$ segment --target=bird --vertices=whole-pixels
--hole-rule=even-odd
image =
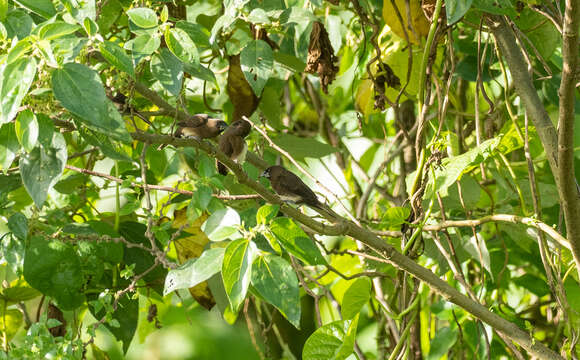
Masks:
[[[195,114],[189,119],[182,120],[177,123],[177,128],[173,135],[176,137],[194,138],[198,140],[212,138],[216,137],[224,131],[228,126],[226,122],[220,119],[212,118],[206,114]]]
[[[247,145],[244,139],[250,132],[251,126],[249,122],[244,120],[237,120],[228,126],[227,130],[221,135],[218,141],[220,151],[226,154],[231,159],[239,164],[245,160],[247,149]],[[217,161],[218,172],[223,175],[227,175],[228,171],[227,167],[223,164]]]
[[[281,166],[276,165],[267,168],[260,176],[269,179],[273,190],[285,201],[291,201],[297,204],[305,204],[313,208],[324,209],[323,205],[318,199],[314,192],[295,174]]]

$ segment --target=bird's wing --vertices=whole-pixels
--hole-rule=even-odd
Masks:
[[[199,123],[194,125],[194,121],[193,119],[189,119],[181,120],[177,123],[178,126],[183,127],[189,127],[194,128],[206,125],[208,122],[209,117],[204,114],[197,114],[192,116],[199,121]]]
[[[247,146],[245,141],[242,137],[238,136],[230,136],[229,138],[229,142],[231,146],[232,150],[230,157],[235,160],[239,159],[240,162],[245,160],[240,157],[244,157]]]
[[[296,175],[288,171],[285,176],[280,177],[280,181],[282,186],[290,191],[291,193],[299,195],[307,202],[317,201],[317,198],[313,191]]]

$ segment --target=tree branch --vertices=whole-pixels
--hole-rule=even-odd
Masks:
[[[557,145],[558,141],[556,130],[549,117],[539,97],[528,72],[526,63],[523,59],[522,51],[517,44],[512,30],[508,25],[505,19],[501,17],[494,17],[490,16],[490,29],[497,41],[502,54],[505,58],[508,64],[515,88],[531,118],[545,150],[550,166],[555,177],[557,177],[558,171],[558,162]],[[558,178],[555,183],[558,184]]]
[[[148,184],[143,184],[132,182],[131,186],[142,188],[147,188],[153,190],[167,191],[168,192],[177,193],[185,195],[192,196],[194,192],[187,190],[180,189],[173,187],[156,185]],[[93,176],[101,177],[120,184],[124,182],[124,180],[120,178],[115,177],[111,175],[87,169],[80,168],[70,165],[66,165],[65,167],[70,170]],[[223,200],[242,200],[262,198],[260,196],[255,194],[233,195],[226,195],[212,194],[213,197]]]
[[[516,325],[491,312],[484,306],[470,299],[429,270],[419,265],[409,258],[401,254],[392,246],[370,231],[342,218],[337,219],[336,223],[331,225],[319,222],[307,216],[301,212],[285,203],[278,197],[258,182],[250,179],[241,166],[217,149],[212,144],[192,139],[177,139],[164,135],[137,132],[130,134],[135,140],[152,143],[167,143],[179,146],[192,146],[202,150],[226,165],[233,173],[239,182],[251,188],[268,202],[280,205],[280,210],[285,214],[320,234],[331,235],[347,235],[359,240],[382,256],[392,265],[425,282],[433,290],[441,295],[447,300],[456,304],[491,326],[513,341],[517,342],[531,354],[543,359],[562,359],[560,356],[539,342],[531,338],[529,334],[521,329]]]
[[[578,29],[580,22],[580,4],[575,0],[565,0],[566,5],[564,18],[562,54],[563,60],[563,67],[559,92],[558,146],[558,189],[566,226],[566,233],[572,247],[578,273],[580,274],[580,199],[574,172],[574,141],[575,103],[576,73],[579,63]]]

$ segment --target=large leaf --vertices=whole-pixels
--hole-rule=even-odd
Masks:
[[[48,192],[58,180],[63,171],[66,164],[67,158],[66,141],[61,133],[53,133],[52,141],[50,145],[40,145],[36,147],[30,152],[22,156],[20,160],[20,170],[23,183],[26,189],[38,208],[41,208],[47,198]]]
[[[101,53],[106,60],[111,64],[117,68],[129,74],[133,78],[135,78],[135,73],[134,69],[133,64],[130,57],[125,53],[125,50],[115,43],[107,41],[100,44],[100,49]]]
[[[264,40],[254,40],[246,45],[246,47],[240,52],[240,63],[243,74],[250,85],[253,91],[256,96],[261,96],[262,91],[272,72],[273,66],[273,52],[269,45]]]
[[[490,139],[480,144],[480,146],[474,148],[460,155],[444,159],[440,168],[438,167],[435,171],[435,190],[443,196],[447,196],[447,188],[460,178],[464,173],[469,171],[484,161],[489,157],[493,155],[496,148],[499,144],[501,139],[497,136],[496,138]],[[430,198],[433,190],[433,183],[430,183],[426,191],[424,198]]]
[[[9,343],[19,330],[23,323],[23,315],[21,311],[17,309],[8,309],[2,308],[0,311],[0,327],[3,331],[4,339]]]
[[[155,260],[151,253],[139,248],[132,247],[124,249],[123,262],[127,265],[134,265],[134,274],[140,274],[147,270],[153,265]],[[119,234],[131,243],[140,244],[149,248],[151,247],[151,241],[145,236],[146,226],[140,223],[128,221],[126,222],[121,222],[119,226]],[[163,289],[163,282],[168,271],[161,266],[157,266],[142,279],[157,292],[162,295]],[[161,247],[160,243],[156,242],[156,247]]]
[[[328,264],[318,248],[303,230],[295,223],[291,219],[284,217],[274,219],[270,226],[270,230],[286,250],[293,255],[310,265],[323,265]]]
[[[445,3],[445,8],[447,19],[448,25],[452,25],[461,19],[470,8],[472,4],[473,0],[447,0]]]
[[[51,0],[16,0],[14,1],[23,7],[28,9],[37,14],[45,18],[49,18],[55,15],[56,11]]]
[[[298,280],[294,271],[290,264],[281,257],[273,255],[265,255],[257,258],[252,267],[251,284],[261,297],[277,308],[284,317],[298,329],[300,326],[300,301]]]
[[[131,51],[134,67],[144,58],[152,54],[158,49],[160,45],[160,41],[159,37],[148,34],[142,34],[133,39],[130,40],[125,43],[124,48]]]
[[[304,158],[321,158],[330,154],[334,153],[338,150],[330,145],[329,145],[316,140],[313,138],[304,138],[289,134],[280,134],[273,139],[276,144],[285,150],[290,152],[297,160],[304,160]]]
[[[239,234],[238,227],[241,223],[241,219],[237,211],[231,208],[216,210],[202,226],[202,229],[211,241],[221,241],[230,238],[238,238]]]
[[[80,261],[75,252],[72,246],[61,241],[48,239],[38,236],[34,236],[27,247],[24,262],[24,276],[26,280],[30,285],[44,294],[53,297],[63,310],[73,310],[79,306],[84,302],[85,298],[81,291],[83,284],[83,280]]]
[[[127,294],[120,298],[117,309],[113,313],[111,317],[118,322],[118,326],[112,326],[108,323],[104,324],[117,340],[123,342],[123,352],[126,353],[135,334],[139,317],[139,299],[133,299]],[[105,315],[105,309],[103,308],[96,312],[93,306],[90,306],[91,313],[98,319]]]
[[[145,29],[154,27],[158,25],[158,21],[157,17],[155,13],[152,9],[146,8],[134,8],[127,11],[127,14],[130,20],[136,25],[140,27]]]
[[[39,37],[44,40],[53,40],[67,35],[72,34],[81,29],[81,27],[77,25],[71,24],[61,21],[55,22],[46,24],[41,27],[38,32]]]
[[[452,330],[448,327],[444,327],[436,332],[435,337],[431,340],[429,353],[426,359],[431,360],[441,359],[449,350],[456,342],[458,333],[457,329]]]
[[[18,140],[24,149],[28,152],[32,151],[36,144],[38,139],[39,131],[39,127],[38,122],[35,116],[30,109],[26,109],[18,114],[15,123],[15,129]]]
[[[190,259],[178,268],[169,271],[165,280],[165,285],[163,293],[164,296],[171,292],[179,289],[183,289],[193,287],[202,282],[208,279],[221,270],[225,251],[225,248],[215,248],[204,251],[200,257]]]
[[[151,71],[156,79],[161,83],[161,85],[173,95],[178,96],[181,91],[183,80],[183,65],[167,48],[161,48],[159,55],[153,55],[150,65],[151,67]]]
[[[8,123],[0,126],[0,170],[4,170],[8,168],[12,163],[16,156],[16,154],[20,148],[16,134],[15,129],[14,123]]]
[[[165,39],[167,46],[172,53],[180,60],[185,63],[195,66],[199,64],[199,56],[197,48],[195,44],[189,36],[187,32],[179,28],[175,28],[169,29],[165,32]]]
[[[371,294],[371,281],[367,278],[359,278],[348,288],[344,295],[342,302],[341,312],[344,319],[353,319],[360,311],[365,304],[369,301]]]
[[[340,360],[345,359],[353,353],[358,317],[352,320],[337,321],[325,325],[316,330],[307,340],[304,346],[302,357],[305,360]]]
[[[16,115],[23,99],[36,75],[37,63],[34,57],[25,57],[8,64],[5,63],[0,66],[0,124],[10,122]]]
[[[55,70],[52,76],[52,86],[55,97],[67,110],[75,115],[86,125],[94,129],[105,133],[115,139],[130,143],[131,139],[128,133],[123,120],[120,114],[112,103],[106,96],[102,83],[99,76],[95,71],[84,65],[76,63],[67,63],[60,69]]]
[[[245,239],[239,239],[230,243],[225,250],[222,267],[222,274],[224,286],[232,309],[237,312],[246,296],[251,279],[252,264],[257,253],[257,249],[255,244],[249,240]]]

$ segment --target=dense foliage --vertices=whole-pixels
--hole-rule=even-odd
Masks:
[[[0,0],[0,196],[1,358],[98,358],[223,359],[451,359],[577,358],[580,323],[580,200],[574,170],[576,137],[578,42],[579,7],[574,1],[406,0],[184,0]],[[230,123],[244,119],[252,123],[246,161],[238,165],[220,150],[214,139],[175,138],[178,123],[187,120],[199,125],[200,112]],[[316,209],[283,202],[259,174],[271,164],[281,164],[302,178],[329,208]],[[230,169],[225,177],[216,171],[216,159]]]

